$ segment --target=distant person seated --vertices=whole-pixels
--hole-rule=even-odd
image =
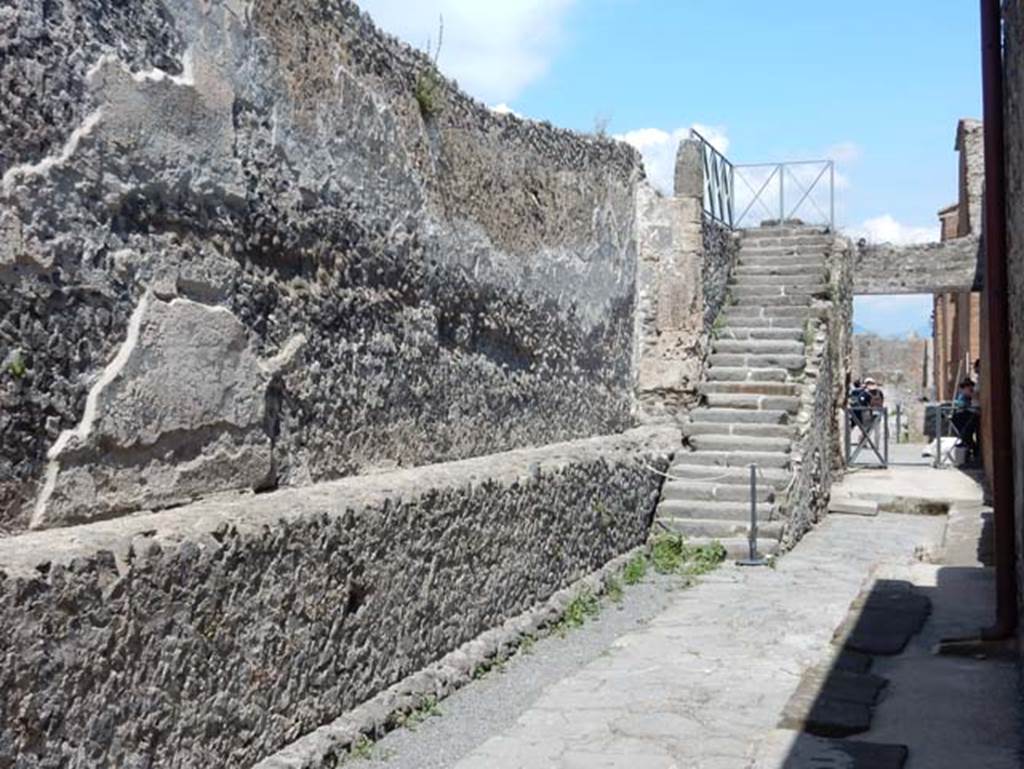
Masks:
[[[979,411],[975,405],[976,389],[974,381],[968,378],[960,382],[958,390],[953,402],[953,411],[951,417],[951,421],[959,437],[957,445],[967,447],[969,457],[974,460],[978,455],[977,435],[979,420]]]

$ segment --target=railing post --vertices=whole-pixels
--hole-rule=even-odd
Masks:
[[[756,464],[749,465],[750,473],[750,521],[748,541],[748,558],[738,560],[736,565],[745,566],[759,566],[765,564],[765,560],[759,556],[757,545],[758,530],[757,507],[757,476],[758,468]]]
[[[888,408],[883,406],[882,413],[884,432],[883,438],[884,442],[884,468],[888,470],[889,464],[889,443],[890,437],[888,417]]]
[[[941,402],[936,404],[935,420],[935,433],[936,447],[934,459],[934,467],[938,469],[941,465],[942,447],[941,441],[942,425],[942,408]]]
[[[830,169],[830,230],[834,232],[835,228],[835,165],[834,161],[829,161]]]
[[[779,226],[782,226],[785,220],[784,187],[785,164],[779,164],[778,168],[779,174]]]
[[[852,424],[853,412],[848,408],[843,410],[845,425],[844,433],[845,439],[845,463],[848,468],[851,460]]]

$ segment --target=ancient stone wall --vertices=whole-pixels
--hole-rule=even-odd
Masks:
[[[1007,260],[1011,393],[1013,423],[1017,540],[1019,597],[1024,606],[1024,487],[1024,133],[1020,130],[1024,122],[1024,9],[1018,1],[1005,4],[1005,113],[1006,170]]]
[[[875,244],[859,243],[853,255],[854,267],[853,277],[855,293],[863,295],[880,294],[912,294],[975,290],[981,286],[980,236],[972,235],[942,242],[898,246],[889,243]]]
[[[704,333],[710,335],[716,322],[728,299],[728,283],[739,254],[739,242],[735,234],[728,228],[705,216],[702,222],[703,248],[704,252],[702,282],[704,302]]]
[[[796,420],[798,431],[792,453],[794,475],[789,487],[778,496],[776,509],[784,524],[783,547],[789,548],[826,515],[833,480],[844,470],[842,407],[846,404],[846,386],[852,349],[853,286],[851,253],[853,247],[847,239],[835,237],[828,253],[829,289],[828,298],[815,301],[816,318],[806,328],[807,360],[801,392],[801,404]]]
[[[0,8],[0,355],[0,527],[51,526],[176,505],[215,490],[298,485],[367,471],[449,460],[626,429],[633,423],[637,185],[643,173],[638,155],[622,143],[579,135],[489,111],[437,76],[427,58],[378,33],[352,2],[148,0],[78,2],[17,0]]]
[[[0,767],[246,767],[341,714],[645,540],[664,472],[679,435],[670,428],[645,428],[620,435],[321,484],[309,489],[288,489],[244,499],[211,500],[174,510],[77,526],[72,538],[63,530],[35,532],[0,540],[0,633],[6,653],[0,656]]]

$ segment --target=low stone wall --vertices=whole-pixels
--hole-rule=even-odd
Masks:
[[[255,0],[244,7],[221,0],[12,1],[0,9],[0,478],[0,530],[66,524],[175,505],[218,490],[302,485],[351,474],[451,460],[627,429],[634,424],[633,372],[636,277],[636,189],[644,174],[638,153],[623,143],[494,113],[441,77],[427,57],[380,33],[350,0]],[[173,328],[202,329],[202,334],[170,334]]]
[[[188,508],[0,539],[0,634],[7,652],[0,657],[0,767],[247,767],[533,605],[645,540],[665,469],[678,439],[674,429],[645,427],[624,434],[258,495],[210,500]]]
[[[827,300],[815,302],[817,318],[809,324],[806,332],[809,342],[800,409],[797,416],[798,433],[792,452],[794,475],[790,485],[778,496],[776,510],[784,524],[783,549],[791,548],[817,523],[826,515],[833,481],[844,471],[842,407],[846,404],[846,379],[851,358],[853,297],[850,253],[852,246],[845,238],[835,237],[828,256],[829,294]]]

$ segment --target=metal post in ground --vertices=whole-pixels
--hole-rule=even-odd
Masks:
[[[896,407],[896,443],[900,445],[902,432],[902,404],[898,403]]]
[[[942,453],[941,435],[942,431],[942,407],[941,403],[937,403],[935,407],[934,432],[936,444],[934,458],[934,467],[937,468],[941,467]]]
[[[883,438],[884,442],[884,468],[888,470],[889,464],[889,442],[890,438],[888,408],[883,406],[882,413],[884,428],[884,434]]]
[[[758,526],[757,513],[757,465],[752,463],[749,467],[750,471],[750,507],[751,513],[748,542],[748,558],[736,561],[739,566],[759,566],[767,564],[765,559],[761,558],[757,549]]]

